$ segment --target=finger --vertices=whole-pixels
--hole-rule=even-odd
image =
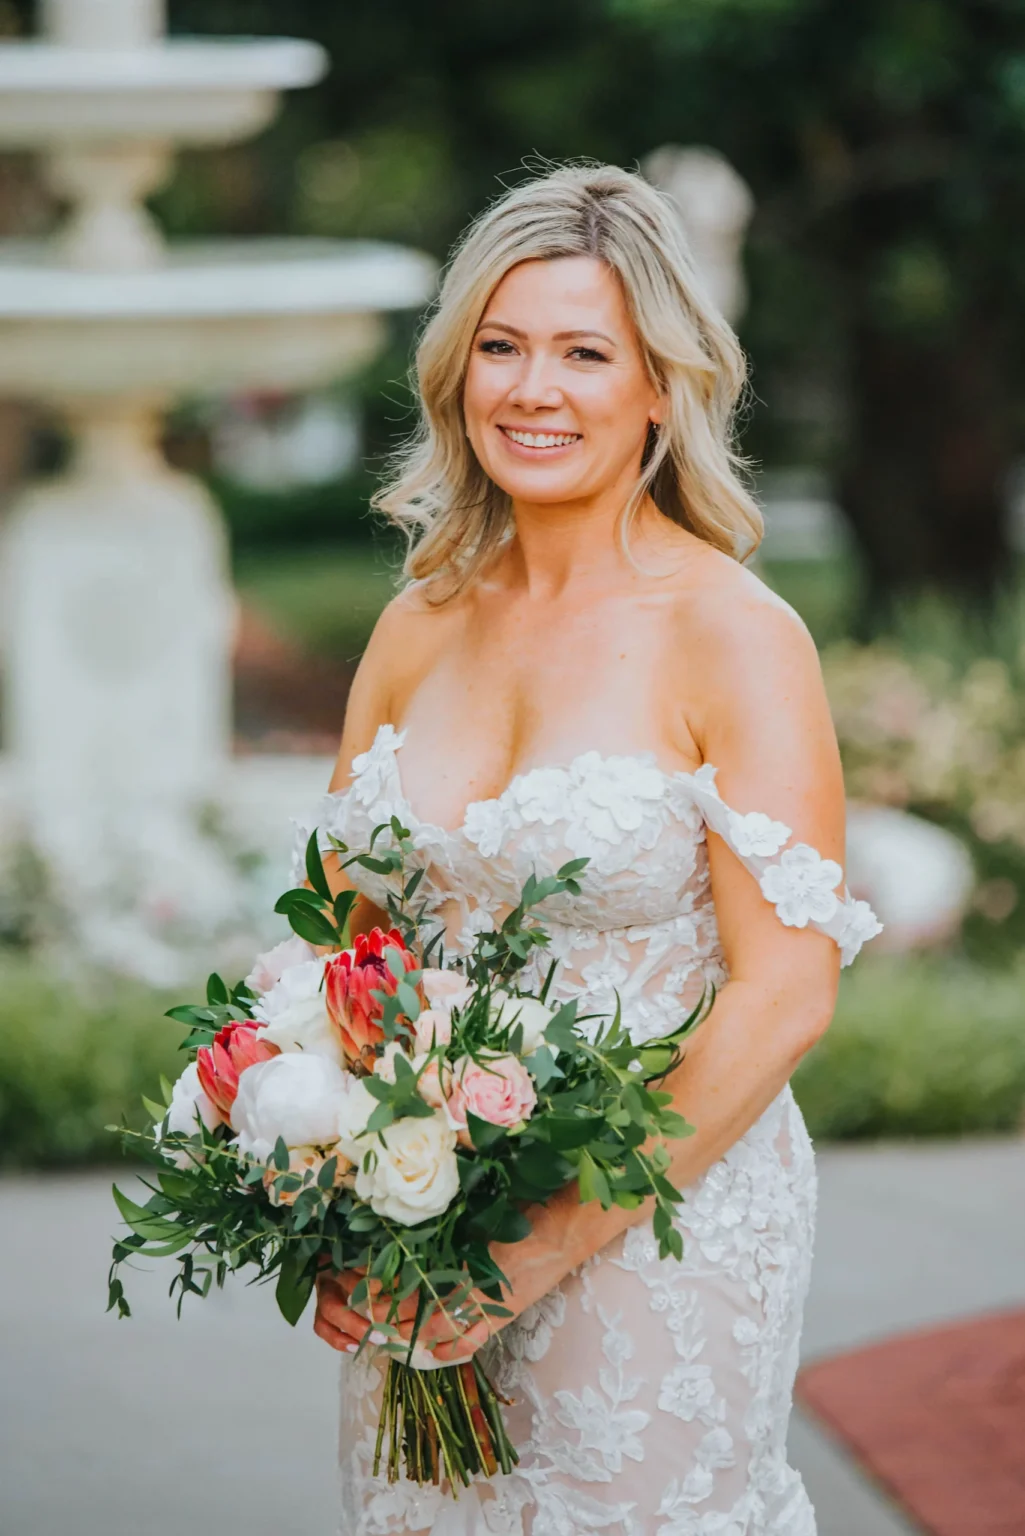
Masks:
[[[371,1324],[367,1319],[346,1305],[344,1300],[329,1294],[322,1297],[318,1306],[318,1316],[322,1317],[332,1326],[359,1340],[370,1330]]]
[[[489,1340],[490,1332],[486,1323],[481,1322],[468,1329],[457,1339],[439,1342],[432,1351],[436,1360],[451,1364],[459,1363],[472,1358],[473,1354]]]
[[[316,1336],[338,1351],[350,1354],[355,1353],[358,1347],[358,1341],[332,1324],[319,1313],[314,1317],[313,1330]]]
[[[415,1317],[418,1309],[418,1301],[416,1293],[396,1303],[390,1298],[375,1300],[370,1306],[370,1314],[376,1321],[405,1322]]]

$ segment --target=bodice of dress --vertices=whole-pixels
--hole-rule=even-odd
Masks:
[[[880,927],[868,904],[848,895],[840,866],[793,839],[790,827],[759,810],[741,814],[724,804],[716,787],[716,769],[707,764],[694,773],[664,771],[650,754],[608,756],[588,751],[564,766],[538,767],[515,777],[499,796],[469,805],[460,828],[448,830],[420,819],[404,795],[399,760],[405,734],[383,724],[369,750],[354,759],[350,787],[324,797],[308,826],[298,827],[297,855],[315,826],[325,853],[333,835],[356,851],[368,847],[374,829],[396,816],[409,831],[424,873],[416,898],[426,902],[428,918],[444,926],[446,953],[457,957],[518,902],[526,877],[551,875],[569,859],[588,858],[579,896],[553,897],[541,909],[552,942],[523,982],[539,983],[552,958],[559,960],[552,994],[557,1001],[579,998],[594,1021],[613,1012],[618,996],[627,1028],[639,1044],[675,1026],[710,984],[720,986],[726,977],[709,880],[706,827],[719,834],[750,871],[785,925],[801,928],[811,925],[834,938],[847,965]],[[383,905],[387,879],[352,865],[349,876],[369,899]]]

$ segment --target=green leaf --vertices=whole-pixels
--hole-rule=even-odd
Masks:
[[[601,1130],[601,1121],[593,1117],[568,1116],[552,1114],[543,1118],[539,1128],[546,1136],[552,1146],[560,1150],[566,1150],[582,1146],[592,1139],[596,1132]]]
[[[272,1165],[279,1171],[284,1172],[290,1169],[290,1157],[289,1150],[283,1138],[278,1136],[271,1158]]]
[[[604,1209],[608,1209],[612,1202],[611,1193],[605,1173],[597,1165],[589,1153],[585,1151],[581,1156],[578,1173],[580,1196],[582,1203],[598,1199]]]
[[[327,1191],[333,1189],[338,1163],[338,1156],[333,1156],[325,1161],[318,1173],[316,1183],[321,1190]]]
[[[487,1151],[507,1135],[506,1129],[480,1118],[469,1111],[467,1117],[467,1127],[475,1148],[479,1151]]]
[[[143,1094],[142,1099],[143,1105],[152,1120],[157,1124],[162,1123],[167,1113],[167,1106],[162,1104],[158,1104]]]
[[[685,1138],[695,1134],[696,1128],[688,1122],[684,1116],[675,1111],[667,1109],[659,1112],[658,1119],[658,1129],[662,1134],[675,1138]]]
[[[312,1267],[290,1249],[282,1261],[275,1292],[276,1300],[282,1315],[294,1327],[304,1311],[314,1287],[315,1273]]]
[[[330,919],[312,907],[296,904],[287,914],[291,928],[300,937],[315,945],[326,945],[334,947],[339,939],[338,931]]]
[[[115,1202],[124,1220],[131,1230],[148,1241],[153,1240],[159,1242],[174,1240],[180,1235],[181,1229],[177,1223],[166,1219],[134,1203],[114,1185],[112,1189]]]
[[[395,992],[400,1004],[402,1011],[410,1021],[415,1022],[421,1010],[420,1002],[415,991],[405,980],[399,982]]]
[[[313,830],[306,846],[305,861],[307,876],[312,889],[329,902],[333,899],[331,890],[325,873],[319,848],[317,829]]]
[[[212,973],[208,979],[206,993],[208,1003],[213,1006],[227,1006],[230,1000],[228,990],[222,978],[216,973]]]
[[[543,1089],[551,1080],[565,1076],[558,1066],[552,1053],[547,1045],[542,1044],[525,1060],[525,1064],[535,1081],[538,1088]]]

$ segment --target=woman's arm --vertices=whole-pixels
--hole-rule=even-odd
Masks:
[[[697,1129],[691,1138],[670,1144],[670,1178],[680,1189],[690,1186],[752,1126],[786,1084],[803,1055],[823,1033],[833,1015],[840,957],[834,941],[815,931],[784,927],[751,874],[718,836],[708,832],[711,885],[729,979],[688,1047],[683,1063],[666,1082],[675,1106]],[[794,828],[793,842],[807,842],[825,856],[843,862],[844,802],[839,758],[815,649],[799,619],[772,599],[760,599],[745,612],[732,605],[703,615],[699,637],[689,623],[688,646],[703,687],[688,711],[688,725],[705,761],[716,765],[722,798],[741,812],[760,810]],[[565,1275],[629,1227],[651,1216],[648,1203],[633,1211],[580,1204],[575,1183],[530,1213],[533,1232],[518,1244],[492,1245],[492,1252],[512,1283],[510,1310],[516,1315],[557,1285]]]

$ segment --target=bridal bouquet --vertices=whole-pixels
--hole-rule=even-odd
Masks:
[[[108,1307],[129,1316],[120,1267],[137,1256],[178,1257],[171,1295],[205,1295],[231,1272],[253,1265],[256,1281],[274,1281],[279,1309],[293,1325],[304,1311],[321,1268],[362,1271],[351,1305],[385,1298],[389,1317],[375,1326],[372,1345],[388,1354],[374,1470],[457,1487],[477,1474],[509,1471],[518,1456],[503,1427],[499,1397],[477,1355],[463,1364],[439,1366],[418,1336],[431,1315],[510,1317],[501,1300],[506,1283],[488,1244],[520,1241],[531,1229],[526,1211],[576,1178],[581,1200],[633,1208],[652,1197],[654,1230],[663,1256],[683,1252],[672,1215],[681,1193],[669,1182],[665,1140],[692,1131],[653,1083],[674,1067],[700,1007],[668,1035],[640,1046],[633,1045],[618,1019],[578,1018],[576,1004],[549,1006],[554,963],[538,996],[517,989],[517,978],[548,938],[536,911],[553,894],[578,894],[583,858],[564,865],[554,877],[527,880],[517,907],[457,966],[446,966],[440,938],[415,900],[423,870],[410,871],[410,833],[395,818],[359,853],[332,842],[342,868],[355,863],[389,877],[389,930],[350,937],[353,892],[331,893],[314,833],[306,849],[307,886],[288,891],[277,904],[294,931],[233,990],[211,976],[205,1005],[174,1007],[168,1016],[187,1026],[188,1064],[174,1086],[163,1081],[163,1102],[145,1101],[157,1124],[150,1135],[122,1132],[158,1168],[143,1206],[113,1190],[129,1233],[114,1245]],[[416,1297],[412,1330],[399,1331],[398,1306]]]

